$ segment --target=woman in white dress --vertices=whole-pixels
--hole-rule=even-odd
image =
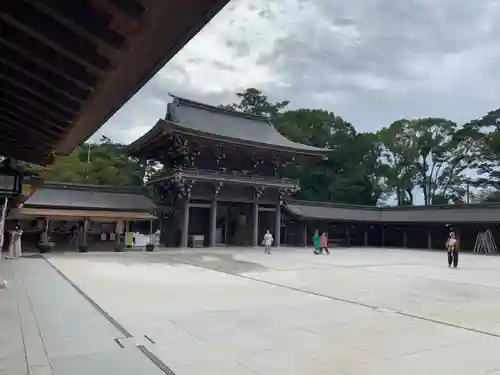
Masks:
[[[269,230],[267,230],[264,236],[263,243],[265,247],[265,254],[271,254],[271,246],[273,242],[273,237]]]
[[[9,257],[12,258],[17,258],[21,256],[22,254],[21,241],[21,237],[23,233],[19,225],[16,225],[15,229],[11,231],[11,236],[9,246]]]

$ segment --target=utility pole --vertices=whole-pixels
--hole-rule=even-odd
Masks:
[[[467,204],[470,204],[470,179],[467,179],[466,182],[466,198]]]
[[[92,144],[88,143],[88,148],[87,163],[85,169],[85,179],[88,179],[89,166],[91,158],[91,145]]]

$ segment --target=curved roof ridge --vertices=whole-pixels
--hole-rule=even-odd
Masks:
[[[148,132],[126,147],[126,152],[134,152],[146,146],[146,144],[164,132],[167,124],[210,137],[229,140],[235,142],[257,144],[263,147],[280,149],[303,154],[316,155],[326,157],[330,150],[326,148],[320,148],[292,141],[281,133],[277,129],[267,117],[227,110],[187,99],[170,94],[175,100],[167,105],[167,112],[164,118],[159,120]]]
[[[173,102],[168,104],[167,114],[164,119],[185,127],[220,136],[248,141],[303,151],[327,154],[330,150],[326,148],[320,148],[292,141],[278,131],[277,129],[267,117],[239,112],[231,111],[183,98],[170,94],[174,98]]]
[[[168,94],[174,99],[173,103],[184,104],[188,106],[203,109],[209,111],[226,114],[231,116],[235,116],[252,120],[254,120],[268,123],[269,125],[274,127],[270,119],[266,116],[249,113],[235,110],[232,110],[211,105],[193,100],[178,96],[174,94],[170,93]]]

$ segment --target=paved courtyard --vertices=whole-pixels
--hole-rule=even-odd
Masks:
[[[447,268],[444,252],[355,248],[334,250],[330,256],[314,256],[310,250],[283,248],[266,257],[260,249],[227,248],[214,250],[173,250],[151,253],[119,253],[51,254],[46,258],[25,258],[0,262],[0,277],[9,279],[9,288],[0,292],[0,375],[103,375],[112,373],[149,375],[238,374],[316,374],[461,375],[500,374],[500,257],[461,254],[461,268],[456,270]]]
[[[215,250],[188,250],[148,253],[51,255],[48,260],[115,320],[119,331],[133,337],[121,341],[127,350],[129,343],[140,344],[178,375],[209,374],[330,374],[459,375],[500,374],[500,258],[461,253],[461,264],[458,270],[447,268],[444,252],[353,248],[332,251],[331,255],[316,256],[306,249],[280,249],[266,257],[261,250],[228,248]]]

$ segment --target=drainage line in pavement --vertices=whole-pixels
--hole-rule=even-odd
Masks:
[[[305,290],[276,283],[258,279],[251,277],[236,274],[232,274],[232,275],[259,282],[300,292],[325,298],[342,302],[356,305],[373,309],[375,310],[380,309],[380,307],[338,297],[329,296],[324,294],[319,293]],[[493,337],[500,338],[500,334],[493,333],[459,325],[421,316],[403,312],[395,309],[394,313],[403,316],[433,323],[447,326],[468,331]]]
[[[221,273],[257,282],[303,293],[333,300],[346,303],[368,308],[375,310],[380,310],[381,307],[339,297],[330,296],[316,292],[306,290],[277,283],[259,279],[252,277],[215,269],[210,269],[210,270]],[[500,338],[500,334],[493,333],[459,325],[421,316],[403,312],[395,309],[394,313],[408,318],[412,318],[433,323],[468,331],[474,333],[486,335],[491,337]],[[179,263],[207,270],[207,268],[185,262],[179,262]]]
[[[258,279],[251,277],[234,274],[232,275],[259,282],[300,292],[325,298],[342,302],[356,305],[373,309],[376,310],[381,308],[376,306],[375,306],[359,302],[338,297],[329,296],[324,294],[319,293],[305,290],[280,284]],[[447,326],[468,331],[493,337],[500,338],[500,334],[484,331],[468,327],[458,325],[417,315],[396,310],[394,313],[403,316],[433,323]]]
[[[90,297],[74,283],[62,272],[53,264],[45,257],[41,257],[62,277],[82,296],[106,319],[126,338],[130,338],[134,336],[128,331],[119,323],[112,317]]]
[[[162,371],[166,374],[169,375],[175,375],[175,373],[166,365],[156,356],[143,345],[137,345],[137,348],[145,355]]]
[[[458,325],[434,319],[403,312],[399,311],[395,312],[399,315],[420,320],[437,324],[439,324],[454,328],[460,329],[472,332],[489,336],[497,338],[500,338],[500,334],[484,331],[468,327]]]

